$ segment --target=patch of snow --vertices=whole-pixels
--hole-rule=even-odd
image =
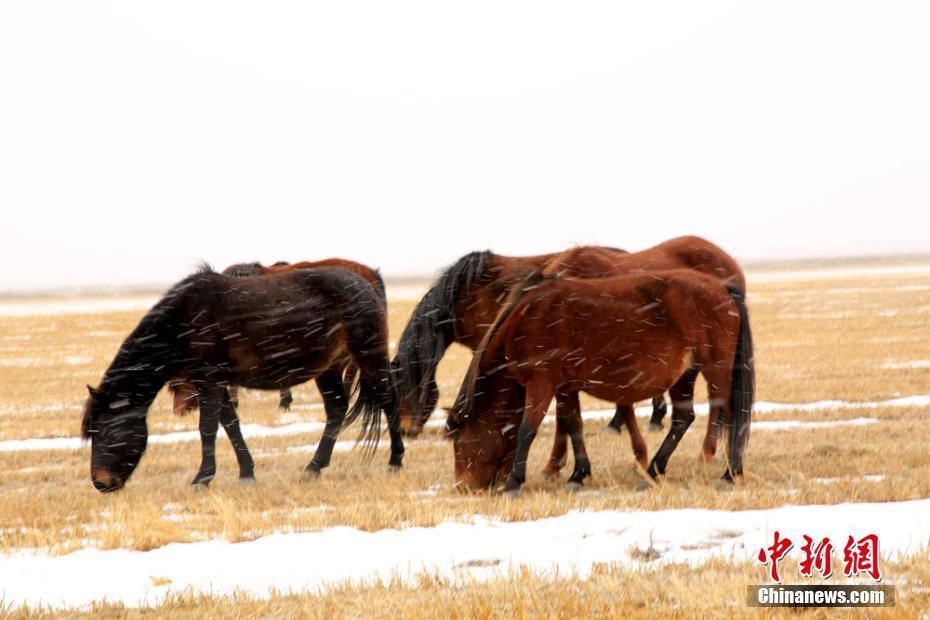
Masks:
[[[882,474],[872,474],[859,477],[854,477],[849,480],[854,483],[865,482],[879,483],[885,480],[886,476]],[[811,478],[811,481],[819,484],[828,485],[844,480],[844,478],[834,477],[830,477],[826,478]]]
[[[59,437],[57,438],[38,438],[0,441],[0,452],[7,452],[27,450],[46,450],[79,449],[88,443],[78,437]],[[265,437],[296,435],[320,431],[326,426],[324,422],[306,422],[290,424],[283,426],[272,427],[256,424],[241,424],[241,430],[246,439]],[[147,442],[160,444],[199,440],[200,436],[199,431],[186,431],[164,434],[150,434]]]
[[[678,509],[649,512],[577,511],[551,518],[508,523],[475,516],[468,523],[448,522],[431,528],[418,527],[367,532],[343,526],[312,532],[271,535],[240,544],[217,540],[193,543],[174,543],[149,551],[84,549],[64,556],[21,553],[0,555],[0,598],[7,606],[37,605],[78,607],[104,599],[132,606],[157,603],[172,592],[193,591],[220,595],[238,590],[265,598],[273,592],[311,591],[347,581],[404,579],[410,582],[423,572],[454,580],[491,578],[524,567],[544,575],[553,572],[587,578],[596,564],[610,563],[657,568],[668,562],[685,562],[697,565],[715,556],[740,561],[753,559],[760,548],[770,545],[773,530],[797,542],[804,534],[839,541],[872,533],[879,535],[883,560],[924,550],[930,537],[930,499],[888,503],[788,506],[773,509],[738,511]],[[151,576],[171,575],[171,582],[157,585]],[[783,570],[794,571],[792,559],[785,561]],[[797,543],[790,556],[796,560],[799,552]],[[314,557],[326,560],[307,562]]]
[[[887,369],[919,369],[930,368],[930,360],[912,360],[914,361],[900,362],[887,362],[880,367]]]
[[[858,426],[872,424],[879,422],[878,418],[866,418],[860,417],[852,419],[824,421],[803,421],[793,420],[771,421],[760,421],[752,423],[752,430],[787,430],[804,429],[827,428],[839,426]]]

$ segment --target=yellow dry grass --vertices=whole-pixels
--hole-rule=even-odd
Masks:
[[[187,486],[199,463],[199,441],[152,445],[125,491],[103,497],[89,482],[89,449],[0,452],[0,549],[46,548],[58,554],[89,545],[149,549],[171,542],[225,538],[236,542],[275,532],[347,525],[369,530],[426,525],[479,513],[513,521],[561,514],[573,509],[655,510],[682,506],[727,509],[854,501],[890,501],[930,497],[930,434],[926,430],[930,407],[865,407],[857,410],[783,411],[757,415],[756,420],[840,420],[861,417],[876,418],[875,424],[820,429],[754,430],[747,459],[750,483],[723,494],[714,485],[723,465],[703,466],[697,459],[705,418],[699,418],[673,458],[667,480],[652,492],[638,492],[627,438],[603,430],[604,421],[588,421],[586,436],[595,474],[581,494],[567,494],[560,483],[538,475],[552,443],[551,423],[534,443],[525,495],[517,501],[492,493],[461,495],[452,490],[452,453],[436,427],[409,443],[402,474],[388,474],[385,446],[369,464],[356,451],[335,452],[332,465],[317,481],[300,476],[320,433],[250,439],[259,485],[235,486],[237,468],[227,441],[219,439],[219,475],[208,492],[193,494]],[[930,360],[930,272],[907,274],[828,275],[814,279],[754,279],[750,273],[750,309],[756,345],[759,400],[798,403],[829,399],[868,402],[930,392],[930,367],[908,363]],[[734,609],[732,591],[748,582],[746,569],[713,563],[690,573],[683,570],[660,577],[612,568],[587,583],[527,576],[458,588],[437,581],[415,588],[346,587],[318,596],[279,596],[269,602],[181,598],[150,612],[156,615],[199,615],[203,605],[221,615],[322,615],[326,610],[364,616],[384,605],[402,617],[535,615],[541,611],[558,616],[629,614],[691,615],[688,610],[706,610],[706,616],[747,612],[741,605]],[[96,385],[119,345],[141,316],[141,311],[0,318],[0,440],[76,435],[87,383]],[[242,422],[277,426],[296,421],[324,420],[320,399],[311,383],[295,390],[295,410],[279,412],[274,394],[243,391],[240,397]],[[455,345],[439,368],[442,405],[453,399],[471,352]],[[150,411],[150,433],[196,430],[196,417],[175,418],[163,393]],[[390,331],[396,340],[416,301],[391,298]],[[928,588],[927,569],[917,559],[903,571]],[[610,405],[585,398],[582,406],[601,409]],[[650,449],[656,450],[662,435],[648,434]],[[121,615],[119,608],[106,608],[106,614]]]

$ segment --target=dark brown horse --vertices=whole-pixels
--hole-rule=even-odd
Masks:
[[[280,261],[266,267],[257,262],[233,264],[222,271],[224,275],[239,277],[286,273],[300,269],[323,267],[334,267],[346,269],[361,276],[374,288],[386,311],[387,305],[386,291],[383,280],[379,272],[363,264],[340,258],[329,258],[318,261],[304,261],[293,264],[284,261]],[[183,378],[176,378],[169,382],[169,388],[173,395],[173,410],[176,415],[186,415],[198,407],[197,392],[193,384]],[[288,411],[293,401],[291,389],[280,389],[279,408]],[[238,408],[238,386],[231,383],[228,387],[231,402],[234,408]],[[347,389],[351,389],[351,384],[355,376],[355,367],[350,365],[346,373]]]
[[[98,491],[121,489],[138,464],[147,445],[146,413],[160,388],[172,377],[188,377],[196,387],[201,409],[202,462],[192,485],[208,485],[216,473],[215,445],[219,422],[223,425],[236,451],[242,481],[252,479],[254,466],[225,386],[232,383],[253,389],[276,390],[315,379],[323,397],[327,415],[326,428],[307,470],[316,474],[329,463],[337,435],[344,426],[361,417],[363,439],[372,450],[378,441],[381,410],[387,414],[391,443],[390,466],[400,467],[404,450],[396,410],[396,400],[390,376],[386,314],[379,297],[365,279],[342,268],[318,268],[265,276],[235,278],[204,270],[178,283],[151,309],[123,344],[97,389],[91,387],[82,423],[82,437],[92,440],[91,478]],[[352,403],[343,386],[343,371],[350,362],[359,368],[359,393]]]
[[[435,371],[447,348],[455,341],[474,350],[493,322],[511,288],[535,271],[575,278],[598,278],[649,271],[688,268],[714,276],[745,291],[745,278],[736,261],[719,247],[702,238],[690,236],[670,240],[643,251],[631,253],[613,248],[582,246],[561,253],[527,257],[505,257],[486,252],[477,252],[466,255],[444,273],[418,304],[402,335],[392,364],[401,401],[401,423],[407,433],[416,434],[432,413],[438,400]],[[570,480],[578,483],[591,472],[585,455],[577,394],[561,394],[556,395],[557,409],[557,425],[552,453],[545,470],[546,475],[556,475],[566,462],[568,437],[572,438],[575,457],[575,468]],[[664,398],[660,393],[653,395],[653,413],[649,427],[661,430],[666,408]],[[609,426],[619,431],[626,411],[619,408]]]
[[[647,470],[654,477],[665,473],[669,458],[694,418],[692,406],[694,383],[699,372],[708,382],[710,410],[703,448],[704,460],[713,461],[720,425],[729,426],[727,479],[742,475],[744,451],[748,440],[754,389],[754,372],[751,333],[742,291],[736,286],[726,286],[719,279],[686,269],[591,280],[582,280],[532,276],[514,291],[475,353],[456,402],[447,419],[447,429],[454,442],[456,481],[470,488],[486,488],[500,474],[509,473],[505,489],[515,493],[525,481],[528,451],[554,395],[584,391],[600,399],[616,402],[629,428],[636,461],[646,467],[646,446],[639,432],[631,404],[670,388],[673,406],[671,429]]]

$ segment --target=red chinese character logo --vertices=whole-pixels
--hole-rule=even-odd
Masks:
[[[811,577],[813,570],[817,570],[821,574],[823,578],[829,578],[833,571],[832,560],[833,546],[828,537],[821,540],[817,545],[813,545],[813,539],[806,535],[802,535],[806,543],[800,548],[805,557],[799,564],[801,576]]]
[[[758,557],[759,562],[765,565],[770,565],[770,573],[771,579],[775,582],[780,583],[781,581],[778,564],[793,546],[792,540],[785,538],[781,538],[779,532],[775,531],[773,545],[759,550]]]
[[[844,550],[844,574],[848,577],[858,575],[861,571],[869,574],[874,581],[881,581],[879,550],[879,543],[877,535],[871,533],[856,541],[850,535]]]

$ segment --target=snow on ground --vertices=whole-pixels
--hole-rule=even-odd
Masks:
[[[754,413],[759,414],[788,411],[854,410],[895,407],[930,407],[930,395],[915,395],[881,401],[860,402],[831,400],[808,403],[775,403],[762,401],[754,404]],[[79,437],[56,437],[52,438],[35,438],[0,441],[0,452],[7,452],[31,450],[49,450],[80,449],[84,443]],[[847,420],[803,421],[796,420],[766,421],[754,420],[753,430],[779,430],[803,428],[821,428],[838,426],[871,424],[878,422],[878,418],[865,418],[861,417]],[[242,424],[242,431],[246,439],[252,438],[303,434],[323,430],[324,422],[303,422],[274,426],[267,426],[256,424]],[[162,434],[149,435],[149,443],[170,443],[199,440],[199,431],[182,431]],[[612,409],[585,411],[582,416],[586,420],[610,419],[615,413]],[[433,427],[445,425],[445,416],[438,410],[433,419],[426,424]],[[641,417],[649,417],[652,412],[651,406],[636,408],[636,414]],[[696,415],[707,415],[708,407],[706,403],[699,403],[695,405]],[[547,416],[546,422],[551,423],[555,417]]]
[[[0,452],[7,452],[29,450],[46,450],[79,449],[86,445],[85,441],[78,437],[57,437],[55,438],[37,438],[0,441]],[[242,424],[241,429],[244,437],[251,438],[294,435],[320,431],[326,426],[324,422],[303,422],[279,426],[266,426],[258,424]],[[192,441],[200,439],[199,431],[184,431],[164,434],[151,434],[148,439],[148,443],[174,443],[184,441]]]
[[[886,476],[882,474],[868,474],[863,476],[850,478],[848,480],[853,483],[856,484],[863,482],[879,483],[885,480]],[[810,480],[819,484],[829,485],[846,479],[835,477],[819,477],[810,479]]]
[[[792,506],[771,509],[728,512],[696,509],[680,509],[651,512],[573,511],[559,517],[509,523],[477,517],[467,522],[447,522],[431,528],[387,529],[372,533],[342,526],[313,532],[272,535],[239,544],[220,541],[170,544],[148,552],[86,549],[62,556],[20,553],[0,555],[0,599],[7,605],[80,606],[105,599],[134,606],[157,602],[169,593],[190,589],[219,595],[240,589],[256,596],[268,596],[273,588],[278,592],[309,590],[349,580],[389,579],[393,575],[409,580],[424,572],[452,579],[470,577],[487,579],[523,566],[542,573],[557,569],[561,574],[587,577],[596,563],[657,566],[664,562],[700,563],[715,555],[737,561],[753,559],[760,548],[771,544],[774,531],[802,543],[802,535],[829,536],[840,553],[849,535],[879,534],[882,559],[924,551],[930,535],[930,499],[887,503]],[[798,542],[791,558],[783,562],[783,570],[796,570]]]
[[[880,367],[887,369],[930,369],[930,360],[912,360],[914,361],[902,362],[887,362]]]

